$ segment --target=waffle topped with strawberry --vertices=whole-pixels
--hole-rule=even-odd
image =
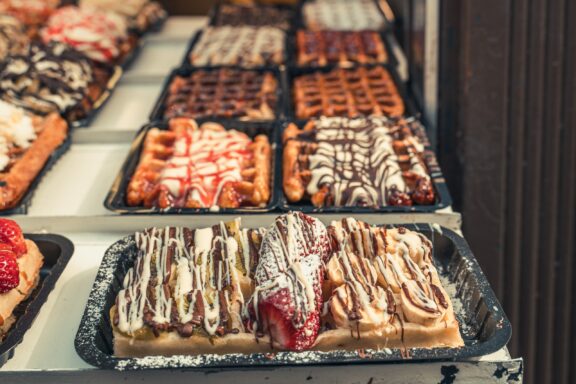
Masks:
[[[239,219],[207,228],[152,228],[135,235],[136,259],[124,278],[122,286],[110,311],[114,340],[114,354],[118,357],[128,357],[269,352],[274,351],[323,351],[392,348],[413,348],[458,347],[463,345],[450,297],[442,286],[432,258],[432,243],[425,235],[403,227],[395,228],[373,227],[350,218],[334,221],[328,228],[319,220],[298,211],[278,216],[269,228],[243,229]]]
[[[0,219],[0,340],[2,340],[8,330],[15,320],[13,312],[18,305],[27,298],[37,285],[40,275],[40,269],[43,263],[43,257],[35,243],[24,238],[21,230],[17,223],[9,219]]]

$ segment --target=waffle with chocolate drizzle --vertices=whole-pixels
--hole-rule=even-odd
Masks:
[[[169,87],[168,95],[165,102],[165,110],[163,115],[165,119],[182,116],[197,118],[237,118],[241,120],[273,120],[275,116],[274,108],[276,107],[278,86],[276,78],[272,72],[263,72],[226,68],[210,70],[196,70],[187,76],[175,76]]]
[[[435,203],[436,196],[424,159],[426,151],[420,139],[412,131],[412,124],[419,124],[413,120],[374,117],[352,119],[336,117],[310,121],[301,131],[295,124],[289,124],[283,134],[284,151],[283,160],[283,189],[288,200],[293,203],[310,201],[315,207],[363,206],[368,207],[427,205]]]
[[[377,66],[373,67],[338,68],[328,71],[318,70],[311,73],[299,75],[294,78],[293,93],[295,108],[295,116],[299,119],[305,119],[322,116],[344,116],[351,117],[375,115],[380,116],[401,116],[404,112],[404,103],[390,74],[384,67]]]
[[[352,350],[366,348],[458,347],[463,345],[450,299],[440,282],[432,257],[432,244],[424,235],[401,227],[388,229],[370,226],[351,218],[335,221],[327,228],[318,220],[298,212],[292,212],[278,217],[268,229],[243,229],[239,219],[202,229],[168,227],[152,228],[135,234],[135,265],[128,270],[110,313],[114,337],[114,354],[119,357],[156,355],[250,353],[280,350]]]
[[[297,58],[297,64],[300,66],[324,66],[330,64],[350,65],[355,63],[366,64],[386,63],[388,60],[387,52],[383,41],[378,32],[372,31],[318,31],[298,30],[296,36]]]
[[[261,5],[255,6],[248,6],[233,4],[222,4],[218,8],[213,23],[214,26],[245,26],[245,25],[262,27],[263,26],[270,26],[280,28],[286,30],[290,28],[290,20],[294,17],[294,12],[288,8]]]
[[[184,118],[176,118],[169,120],[169,130],[153,128],[148,131],[145,137],[138,165],[127,187],[126,202],[129,206],[156,207],[161,209],[176,208],[213,208],[263,207],[269,202],[271,193],[270,185],[271,175],[271,146],[266,135],[257,135],[252,139],[245,134],[233,129],[227,130],[220,124],[208,122],[198,125],[195,120]]]

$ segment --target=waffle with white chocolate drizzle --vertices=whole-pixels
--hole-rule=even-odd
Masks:
[[[244,133],[233,129],[227,130],[218,123],[206,122],[200,125],[195,120],[183,118],[170,119],[168,130],[153,128],[148,131],[145,138],[137,167],[127,187],[126,202],[129,206],[156,207],[161,209],[174,208],[214,208],[263,207],[269,202],[271,194],[270,182],[271,178],[271,146],[267,137],[261,134],[251,138]]]
[[[377,66],[373,67],[337,68],[328,71],[318,70],[311,73],[299,75],[294,78],[293,93],[295,108],[295,116],[299,119],[305,119],[322,116],[336,116],[353,117],[374,115],[381,116],[401,116],[404,112],[404,103],[390,74],[384,67]]]
[[[378,32],[372,31],[316,31],[298,30],[296,35],[297,63],[300,66],[323,66],[331,64],[350,65],[355,63],[366,64],[386,63],[388,60],[387,52],[383,41]]]
[[[442,285],[432,259],[432,242],[422,234],[402,227],[395,228],[373,227],[352,218],[346,218],[332,223],[328,230],[334,244],[332,257],[326,266],[326,276],[324,288],[325,308],[323,315],[324,327],[315,345],[318,350],[331,350],[337,346],[344,349],[373,348],[438,347],[458,347],[464,345],[450,299]]]
[[[310,201],[315,207],[332,207],[353,206],[370,207],[428,205],[435,203],[436,195],[424,160],[425,148],[418,136],[413,134],[411,127],[417,121],[374,117],[352,119],[336,117],[309,121],[301,131],[295,124],[290,124],[283,133],[284,152],[283,159],[283,188],[288,201],[293,203]]]
[[[237,118],[241,120],[273,120],[275,116],[274,108],[276,107],[278,86],[277,81],[273,73],[268,71],[262,72],[229,68],[222,68],[210,70],[196,70],[187,76],[175,76],[170,85],[165,104],[164,119],[183,116],[195,118]]]
[[[153,228],[135,234],[136,255],[133,267],[127,272],[110,313],[114,335],[114,353],[118,357],[131,356],[215,353],[250,353],[280,350],[350,350],[368,348],[458,347],[463,345],[450,299],[441,284],[432,259],[432,244],[424,235],[401,227],[388,229],[370,226],[351,218],[334,222],[327,228],[318,220],[297,211],[279,216],[268,229],[243,229],[239,219],[202,229],[174,228]]]
[[[302,9],[303,18],[306,28],[310,30],[378,30],[383,28],[386,24],[386,20],[378,7],[377,2],[372,0],[315,0],[304,2]]]
[[[264,26],[260,27],[246,26],[225,26],[221,27],[209,27],[205,29],[189,56],[190,63],[194,66],[223,65],[236,65],[244,67],[253,67],[279,65],[284,62],[284,52],[285,32],[278,28]]]

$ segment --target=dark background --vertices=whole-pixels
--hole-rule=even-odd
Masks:
[[[576,274],[576,36],[576,0],[443,0],[441,12],[438,155],[454,201],[454,209],[463,213],[463,231],[512,322],[514,333],[509,347],[513,356],[522,356],[525,360],[525,382],[530,383],[575,383],[576,337],[576,286],[572,281]],[[172,14],[206,14],[212,2],[167,0],[163,2]],[[418,18],[415,4],[424,0],[389,0],[400,17],[402,31],[407,30],[406,20]],[[400,32],[399,39],[406,42],[410,37]],[[422,36],[411,36],[416,43]]]

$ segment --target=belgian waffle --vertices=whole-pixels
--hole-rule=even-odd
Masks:
[[[127,205],[132,206],[157,207],[163,209],[174,207],[199,208],[219,208],[258,207],[265,206],[270,198],[271,162],[271,147],[266,135],[258,135],[252,140],[245,134],[235,130],[228,130],[216,123],[205,123],[200,126],[193,120],[182,118],[176,118],[169,121],[169,130],[150,129],[145,137],[139,162],[127,188]]]
[[[340,206],[356,206],[379,207],[390,205],[396,206],[429,205],[435,203],[435,192],[426,166],[423,160],[425,149],[419,138],[412,133],[411,124],[418,123],[401,119],[390,119],[383,117],[375,117],[351,119],[335,117],[311,121],[300,131],[293,123],[288,126],[283,135],[284,148],[283,161],[283,186],[284,192],[289,201],[294,203],[310,200],[315,207]]]
[[[390,74],[385,68],[378,66],[374,67],[338,68],[326,72],[320,70],[307,74],[299,75],[294,78],[293,93],[295,108],[295,116],[299,119],[304,119],[321,116],[345,116],[352,117],[373,115],[394,116],[401,116],[404,112],[404,103]]]
[[[285,32],[280,29],[272,27],[262,27],[242,26],[236,27],[225,26],[221,27],[209,27],[203,30],[200,40],[195,45],[189,57],[190,63],[194,66],[223,65],[236,65],[247,67],[278,65],[284,63],[284,50]]]
[[[218,8],[213,23],[214,26],[242,26],[246,25],[255,26],[269,26],[281,28],[287,30],[290,26],[290,21],[294,15],[291,9],[269,6],[247,6],[228,4],[221,4]]]
[[[276,350],[351,350],[367,348],[459,347],[463,345],[450,298],[442,286],[432,259],[432,243],[425,236],[402,227],[390,229],[369,226],[350,218],[335,222],[327,228],[318,220],[297,211],[277,217],[271,227],[247,230],[241,227],[239,219],[202,229],[168,227],[149,229],[135,234],[136,259],[133,266],[127,273],[110,313],[114,338],[114,354],[119,357],[154,355],[269,352]]]
[[[363,64],[386,63],[388,58],[386,49],[381,37],[378,32],[371,31],[351,32],[329,31],[314,31],[298,30],[296,38],[297,50],[297,62],[299,66],[324,66],[328,64],[336,64],[347,65],[357,63]]]
[[[275,118],[274,110],[277,100],[277,80],[272,72],[262,72],[225,68],[213,70],[195,70],[188,76],[176,76],[170,85],[168,95],[165,102],[164,118],[170,118],[180,116],[199,118],[206,117],[238,118],[242,120],[271,120]]]
[[[352,30],[377,30],[381,29],[385,26],[386,21],[381,11],[374,0],[315,0],[305,2],[303,6],[303,16],[306,28],[310,30],[339,30],[343,31]]]

